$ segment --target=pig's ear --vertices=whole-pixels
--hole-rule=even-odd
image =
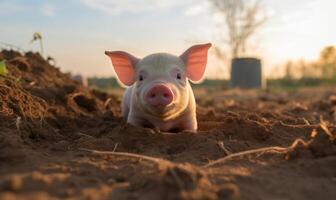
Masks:
[[[200,81],[202,78],[205,71],[206,65],[207,63],[208,51],[211,46],[211,42],[206,44],[194,45],[184,52],[180,57],[186,65],[186,69],[187,77],[191,80],[195,82]]]
[[[125,85],[127,86],[131,86],[135,81],[135,66],[139,60],[139,59],[125,52],[121,51],[105,51],[105,54],[110,57],[111,60],[115,71],[117,75],[119,80]]]

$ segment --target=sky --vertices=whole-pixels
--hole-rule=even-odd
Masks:
[[[1,20],[0,41],[18,46],[25,50],[39,51],[38,42],[30,43],[34,32],[41,32],[43,39],[45,56],[50,56],[56,59],[56,64],[64,72],[80,73],[86,76],[99,76],[106,77],[114,74],[110,61],[104,54],[104,50],[121,50],[126,51],[140,58],[156,52],[166,52],[179,55],[193,44],[211,42],[217,46],[223,46],[219,38],[225,38],[225,32],[217,28],[223,18],[216,14],[207,0],[0,0],[0,16]],[[336,0],[263,0],[264,12],[268,17],[267,21],[250,40],[248,56],[255,56],[262,59],[265,77],[279,77],[282,72],[281,66],[289,60],[305,59],[306,61],[317,59],[322,48],[329,45],[336,45],[336,26],[332,20],[336,18]],[[206,78],[227,78],[229,74],[229,59],[228,52],[225,60],[220,62],[211,50],[206,73]]]

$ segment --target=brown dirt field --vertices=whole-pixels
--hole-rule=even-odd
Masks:
[[[197,98],[199,129],[198,133],[184,132],[175,134],[163,133],[148,129],[128,125],[120,118],[120,91],[113,91],[109,94],[86,88],[74,81],[34,53],[21,54],[11,51],[1,51],[0,60],[4,58],[9,69],[9,76],[0,76],[0,199],[185,199],[336,199],[336,142],[335,138],[336,102],[336,90],[329,88],[303,89],[295,92],[240,90],[222,90],[200,89],[194,92]]]

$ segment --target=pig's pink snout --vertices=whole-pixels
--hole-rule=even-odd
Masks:
[[[152,106],[166,106],[170,104],[173,100],[174,95],[170,88],[164,85],[155,85],[155,86],[151,88],[148,92],[146,96],[146,101]]]

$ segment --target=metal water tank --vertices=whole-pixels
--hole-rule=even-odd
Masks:
[[[247,58],[236,58],[232,60],[230,86],[234,88],[238,87],[239,88],[249,89],[250,88],[263,88],[265,87],[262,75],[262,67],[260,59],[245,57]]]

